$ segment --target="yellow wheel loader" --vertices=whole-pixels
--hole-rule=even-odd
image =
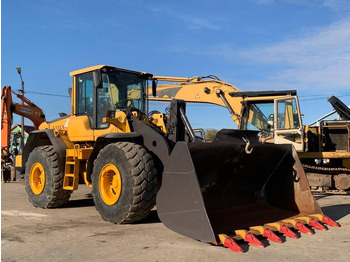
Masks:
[[[157,76],[153,76],[154,80],[165,82],[165,84],[159,84],[156,97],[150,96],[149,100],[162,101],[169,101],[173,99],[181,99],[189,102],[214,104],[227,108],[233,120],[240,130],[254,130],[259,132],[260,141],[264,143],[289,144],[294,146],[307,173],[307,177],[314,192],[340,193],[345,194],[350,191],[350,109],[335,97],[330,98],[329,101],[340,115],[342,120],[331,121],[323,120],[319,126],[303,125],[297,94],[296,90],[243,92],[235,86],[225,82],[212,75],[205,77],[194,77],[190,78]]]
[[[122,69],[110,66],[95,66],[70,73],[73,79],[71,115],[41,125],[39,129],[30,134],[22,155],[22,167],[25,171],[25,187],[29,200],[34,206],[45,208],[61,206],[68,202],[72,192],[81,182],[92,188],[96,208],[104,220],[118,224],[135,222],[144,219],[156,203],[159,218],[169,228],[188,237],[205,242],[228,247],[237,252],[244,251],[234,240],[243,240],[257,246],[264,246],[256,236],[264,237],[277,242],[282,242],[278,235],[283,234],[290,237],[297,237],[296,230],[306,233],[314,233],[310,227],[325,230],[324,224],[340,226],[324,215],[311,193],[301,164],[294,148],[290,145],[260,144],[255,131],[223,130],[218,133],[214,143],[205,143],[197,139],[186,116],[185,100],[172,100],[168,114],[148,111],[147,87],[152,74]],[[153,93],[156,94],[156,83],[152,82]]]

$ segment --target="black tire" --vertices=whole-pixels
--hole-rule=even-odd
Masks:
[[[29,200],[34,206],[42,208],[49,208],[62,206],[68,202],[72,191],[63,189],[63,183],[64,173],[60,169],[58,163],[58,158],[55,150],[50,144],[45,146],[37,147],[30,154],[28,160],[26,164],[25,175],[25,189],[28,195]],[[43,188],[41,192],[34,192],[30,182],[31,177],[34,174],[30,172],[34,166],[39,164],[43,168],[45,175],[45,182]]]
[[[92,175],[93,195],[96,208],[104,220],[119,224],[136,222],[146,218],[155,204],[155,200],[157,191],[157,182],[156,171],[152,157],[142,146],[128,142],[119,142],[110,144],[101,150],[95,161]],[[109,166],[114,165],[118,170],[120,175],[121,183],[120,194],[115,203],[111,203],[107,204],[103,199],[100,190],[100,175],[102,176],[105,165]]]

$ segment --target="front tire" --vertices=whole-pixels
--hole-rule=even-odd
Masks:
[[[152,157],[142,146],[128,142],[119,142],[110,144],[101,150],[95,161],[92,175],[93,195],[96,208],[104,220],[114,223],[120,224],[125,223],[132,223],[146,218],[155,204],[155,199],[157,191],[157,184],[156,171]]]
[[[63,189],[63,183],[64,173],[60,169],[58,163],[58,158],[55,150],[50,144],[45,146],[37,147],[30,154],[26,164],[25,175],[25,189],[28,195],[29,200],[35,207],[45,208],[58,207],[66,204],[69,200],[72,191]]]

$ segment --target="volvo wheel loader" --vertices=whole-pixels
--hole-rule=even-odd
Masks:
[[[320,126],[303,125],[297,94],[296,90],[244,92],[233,85],[225,82],[212,75],[205,77],[194,77],[190,78],[158,76],[153,76],[154,80],[165,82],[165,84],[158,85],[157,97],[150,96],[149,100],[162,101],[169,101],[174,98],[196,103],[208,103],[222,106],[228,109],[232,119],[240,130],[254,130],[259,131],[260,141],[264,143],[287,144],[292,144],[296,149],[303,165],[307,172],[307,177],[314,192],[340,193],[350,193],[350,123],[346,117],[350,110],[333,96],[330,101],[342,117],[342,121],[323,121]]]
[[[25,170],[25,187],[29,200],[34,206],[43,208],[58,207],[68,202],[72,191],[77,189],[80,182],[92,187],[94,201],[96,208],[104,220],[119,224],[136,222],[146,218],[155,204],[160,220],[169,228],[181,234],[200,241],[228,247],[236,252],[244,252],[234,240],[243,240],[257,246],[264,246],[258,237],[266,237],[272,241],[281,242],[280,234],[296,238],[296,230],[306,233],[314,233],[310,227],[325,230],[325,225],[340,226],[323,214],[311,193],[305,174],[295,150],[291,145],[260,144],[255,131],[221,130],[213,143],[204,143],[196,138],[185,114],[185,101],[173,99],[168,114],[153,112],[148,113],[147,90],[152,74],[122,69],[110,66],[95,66],[70,73],[73,78],[71,115],[41,125],[39,129],[30,134],[22,156],[22,166]],[[152,82],[153,93],[156,94],[156,83]]]

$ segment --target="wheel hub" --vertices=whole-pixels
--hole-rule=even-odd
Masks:
[[[29,179],[30,187],[34,194],[38,195],[41,194],[45,186],[45,181],[46,177],[44,169],[41,163],[37,162],[31,167]]]
[[[116,203],[119,199],[121,192],[122,185],[121,184],[121,178],[120,173],[118,169],[115,165],[111,164],[106,164],[101,170],[99,177],[99,190],[102,200],[108,205],[112,205]]]

